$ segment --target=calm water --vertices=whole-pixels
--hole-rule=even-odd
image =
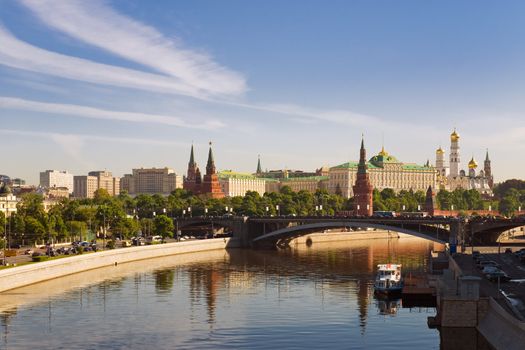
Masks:
[[[402,263],[406,273],[424,271],[430,246],[425,240],[393,240],[389,246],[386,240],[360,241],[331,244],[316,244],[287,251],[258,251],[244,250],[220,251],[157,259],[102,269],[28,287],[0,295],[0,349],[186,349],[259,348],[282,349],[328,348],[363,349],[438,349],[440,345],[439,331],[426,328],[427,317],[436,314],[433,308],[406,309],[399,304],[388,304],[374,299],[372,285],[375,265],[389,260]]]

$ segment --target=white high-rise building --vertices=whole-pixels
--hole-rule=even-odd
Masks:
[[[43,172],[40,172],[40,186],[46,188],[51,188],[55,187],[60,188],[67,188],[70,194],[74,189],[74,175],[66,171],[52,170],[47,170]]]
[[[454,178],[459,176],[460,162],[461,164],[460,157],[460,151],[459,142],[460,136],[456,131],[454,128],[454,130],[450,137],[451,137],[450,158],[450,177]]]

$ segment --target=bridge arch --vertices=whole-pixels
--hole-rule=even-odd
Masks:
[[[260,244],[264,242],[271,242],[276,244],[280,242],[285,242],[298,237],[311,233],[312,230],[319,229],[324,229],[342,227],[351,227],[370,228],[393,231],[407,234],[439,243],[443,244],[448,242],[449,231],[425,225],[419,225],[418,229],[395,226],[377,223],[371,223],[360,221],[336,221],[334,222],[326,222],[302,224],[279,229],[262,235],[253,239],[252,242],[255,244]]]

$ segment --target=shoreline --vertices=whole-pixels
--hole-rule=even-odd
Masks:
[[[143,260],[148,260],[170,256],[174,256],[217,250],[224,250],[232,248],[242,248],[241,240],[234,238],[218,238],[205,240],[178,242],[156,245],[125,248],[98,252],[14,267],[0,271],[0,293],[29,286],[35,284],[97,269]],[[344,232],[337,231],[333,232],[324,232],[312,233],[296,238],[290,242],[290,246],[309,245],[320,243],[352,241],[364,241],[372,239],[386,239],[390,238],[403,239],[421,239],[412,236],[395,232],[383,231],[362,231]]]

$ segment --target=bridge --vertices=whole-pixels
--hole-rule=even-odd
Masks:
[[[223,227],[241,240],[246,247],[266,247],[285,246],[294,238],[311,233],[336,228],[345,228],[349,231],[369,228],[403,233],[441,243],[448,243],[461,246],[468,246],[495,243],[499,237],[504,231],[525,225],[525,218],[508,219],[504,218],[477,218],[473,219],[450,217],[377,217],[342,216],[223,216],[219,217],[209,216],[200,216],[202,217],[179,218],[174,219],[178,231],[194,227],[209,227],[213,230],[219,227]]]

